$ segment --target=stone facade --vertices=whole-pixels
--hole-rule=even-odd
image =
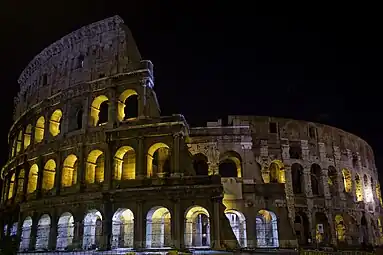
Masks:
[[[154,88],[153,67],[151,62],[142,60],[132,35],[120,17],[116,16],[84,27],[64,37],[44,50],[30,62],[19,78],[20,91],[15,100],[14,122],[9,133],[10,152],[8,161],[1,171],[3,185],[0,211],[1,237],[20,236],[19,251],[32,250],[130,249],[187,248],[289,248],[313,244],[343,246],[364,242],[377,245],[381,243],[382,229],[380,218],[382,205],[379,183],[372,150],[362,139],[338,129],[321,124],[269,117],[229,116],[228,125],[222,125],[222,121],[207,123],[206,127],[190,128],[183,115],[161,116]]]

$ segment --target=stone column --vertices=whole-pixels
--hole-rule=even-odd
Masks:
[[[172,240],[174,240],[173,244],[174,248],[178,250],[182,248],[183,248],[183,238],[182,231],[183,221],[182,212],[180,208],[180,199],[174,199],[173,201],[173,205],[172,224]]]
[[[137,155],[136,174],[136,179],[142,179],[147,176],[147,164],[145,155],[148,153],[144,150],[144,137],[138,137],[138,146]]]
[[[137,201],[136,204],[136,212],[134,222],[134,249],[137,250],[141,250],[139,249],[145,248],[145,240],[146,240],[145,236],[146,230],[144,222],[145,218],[143,214],[143,201]]]
[[[217,147],[217,145],[216,143],[212,143],[207,146],[207,153],[209,169],[208,168],[209,175],[218,175],[219,173],[219,157],[220,153]]]
[[[138,118],[144,118],[148,115],[146,107],[147,101],[147,83],[148,81],[144,79],[144,80],[139,83],[141,83],[139,87],[137,92],[138,94]]]
[[[104,151],[105,158],[104,167],[104,180],[103,189],[105,190],[109,190],[112,186],[112,176],[113,176],[112,172],[114,171],[113,166],[113,156],[114,158],[113,152],[115,151],[114,148],[114,143],[110,141],[107,141],[104,145],[103,147],[105,148]]]
[[[56,167],[55,182],[54,187],[56,195],[60,193],[61,184],[62,174],[62,166],[63,162],[62,161],[62,156],[60,151],[58,154],[58,157],[56,161]]]
[[[175,177],[179,177],[181,176],[180,167],[180,138],[181,134],[177,133],[175,134],[173,134],[173,143],[172,156],[171,154],[172,160],[172,171],[171,176]]]
[[[222,249],[220,244],[221,242],[220,235],[220,203],[219,199],[215,198],[213,200],[213,217],[212,222],[214,231],[212,236],[213,238],[212,248],[218,250]]]
[[[78,161],[79,161],[78,165],[77,174],[77,186],[81,187],[85,182],[86,164],[87,159],[87,155],[85,147],[83,144],[79,144],[79,148],[78,153],[79,151],[79,156]]]
[[[93,124],[90,124],[94,121],[90,120],[91,102],[92,97],[90,93],[86,96],[85,96],[83,101],[82,108],[82,130],[84,130],[89,129],[87,128]]]
[[[337,171],[338,194],[341,199],[341,200],[345,200],[344,188],[344,184],[342,171],[340,163],[341,156],[339,147],[337,146],[333,146],[334,156],[335,167]]]
[[[57,236],[57,224],[58,220],[57,216],[57,212],[55,211],[52,216],[51,225],[49,236],[48,246],[49,250],[54,250],[56,248]]]
[[[321,174],[321,182],[322,184],[324,197],[327,199],[331,199],[331,196],[329,188],[328,179],[328,170],[327,168],[323,168]]]
[[[117,123],[117,102],[118,104],[115,93],[116,94],[114,89],[110,89],[109,92],[108,111],[108,126],[111,127],[116,127]]]
[[[74,224],[74,232],[73,243],[74,247],[82,249],[83,237],[83,229],[84,227],[82,223],[82,219],[80,219],[76,218]]]
[[[110,250],[111,246],[112,228],[113,209],[112,204],[110,201],[105,201],[104,204],[104,213],[105,217],[102,222],[103,226],[102,233],[103,231],[103,235],[102,242],[101,246],[103,249]]]
[[[36,239],[37,237],[38,219],[37,213],[33,213],[32,220],[33,223],[31,227],[30,239],[29,246],[29,250],[35,250]]]
[[[304,182],[305,192],[306,197],[310,197],[310,199],[313,195],[312,194],[311,177],[311,171],[310,166],[305,165],[303,171]]]

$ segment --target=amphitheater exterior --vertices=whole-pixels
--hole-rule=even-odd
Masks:
[[[382,199],[372,148],[359,137],[336,128],[312,122],[269,117],[243,116],[229,116],[226,126],[220,121],[210,122],[204,127],[190,127],[182,115],[161,116],[159,104],[154,91],[153,63],[142,59],[130,31],[118,15],[81,28],[47,47],[29,63],[19,78],[20,91],[15,99],[14,122],[9,132],[9,159],[1,171],[2,185],[0,214],[1,238],[15,237],[18,242],[19,252],[31,251],[135,249],[185,249],[292,248],[309,245],[348,247],[362,243],[377,245],[383,244],[383,233],[381,220]]]

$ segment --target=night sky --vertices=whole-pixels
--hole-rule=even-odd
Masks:
[[[66,6],[59,6],[60,1],[51,1],[45,6],[42,1],[10,1],[3,0],[0,4],[1,39],[0,44],[1,61],[0,78],[3,98],[1,106],[2,120],[0,139],[0,147],[3,151],[0,164],[5,164],[8,155],[7,134],[12,122],[13,98],[18,90],[17,78],[23,69],[36,54],[61,37],[85,25],[115,15],[120,15],[131,29],[143,58],[151,60],[155,68],[155,87],[163,115],[183,113],[191,125],[204,125],[207,120],[213,121],[229,114],[258,115],[267,115],[308,120],[333,125],[355,134],[366,140],[374,148],[378,170],[383,168],[382,122],[380,118],[382,99],[380,89],[382,78],[383,41],[381,35],[383,19],[379,13],[373,13],[379,6],[336,6],[332,5],[314,6],[281,6],[278,1],[264,7],[255,1],[215,1],[108,1],[109,5],[96,1],[61,1]]]

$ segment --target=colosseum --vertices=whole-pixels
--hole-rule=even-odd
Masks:
[[[363,243],[377,245],[383,244],[382,199],[372,148],[361,138],[334,127],[305,121],[268,117],[244,116],[230,116],[224,121],[208,122],[205,127],[190,127],[183,115],[162,116],[154,88],[153,64],[142,59],[131,33],[120,17],[115,16],[83,27],[65,36],[45,49],[31,61],[19,77],[20,91],[15,99],[14,122],[9,132],[9,158],[1,172],[3,186],[1,195],[0,222],[3,229],[0,233],[2,239],[14,237],[20,253],[35,251],[133,250],[138,251],[156,250],[241,249],[295,248],[304,246],[349,247]]]

